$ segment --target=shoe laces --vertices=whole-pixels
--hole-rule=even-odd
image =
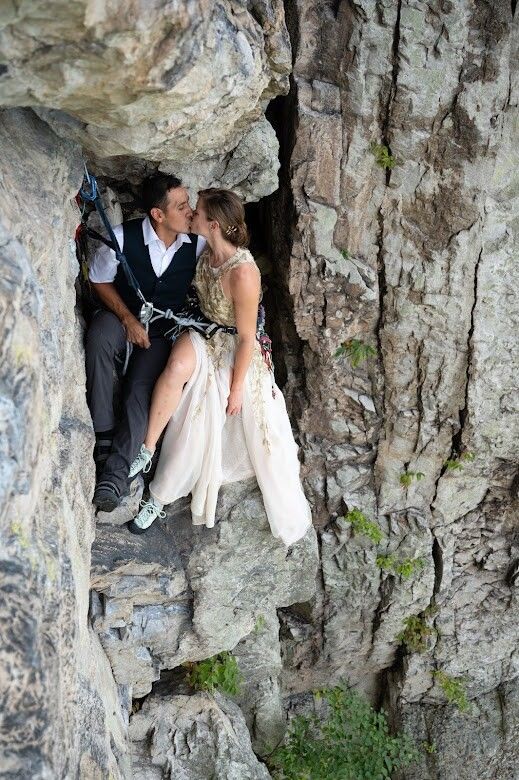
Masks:
[[[149,472],[152,466],[153,458],[153,454],[142,445],[141,450],[138,455],[137,459],[140,463],[144,463],[142,470],[144,474]]]
[[[166,516],[166,512],[158,509],[154,502],[150,500],[146,501],[141,499],[140,505],[146,514],[148,520],[152,515],[157,516],[163,520]]]

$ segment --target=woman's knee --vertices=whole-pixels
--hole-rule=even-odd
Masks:
[[[191,346],[191,350],[184,348],[172,351],[170,356],[164,373],[169,381],[185,383],[190,377],[195,367],[195,359],[194,352]]]

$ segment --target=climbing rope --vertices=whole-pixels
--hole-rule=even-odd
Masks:
[[[115,252],[116,260],[120,263],[128,283],[135,292],[142,304],[139,314],[139,320],[148,333],[151,324],[162,317],[175,323],[164,335],[174,341],[184,329],[194,329],[208,340],[218,331],[237,334],[236,328],[225,326],[209,321],[199,309],[195,290],[193,288],[182,311],[175,313],[170,309],[161,310],[146,300],[119,244],[104,208],[95,176],[89,173],[87,166],[84,164],[85,173],[83,183],[77,196],[85,203],[92,203],[100,217],[108,235],[108,239],[88,226],[85,219],[85,205],[81,210],[81,222],[76,231],[76,244],[83,277],[88,279],[86,239],[85,233],[92,238],[103,243]],[[131,342],[127,341],[123,376],[126,372],[133,347]]]

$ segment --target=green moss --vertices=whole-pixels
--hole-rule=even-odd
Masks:
[[[452,677],[440,670],[434,671],[434,677],[438,682],[447,700],[452,703],[462,712],[467,711],[470,706],[468,701],[463,677],[459,678]]]

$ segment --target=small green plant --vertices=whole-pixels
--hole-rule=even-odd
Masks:
[[[355,368],[361,363],[377,354],[375,349],[371,346],[357,339],[352,339],[342,343],[335,352],[334,357],[340,357],[344,355],[348,357],[353,368]]]
[[[419,481],[426,475],[422,472],[417,472],[407,470],[400,475],[400,482],[403,486],[408,487],[410,486],[413,480]]]
[[[428,639],[432,636],[436,634],[436,629],[428,625],[424,613],[420,616],[409,616],[404,621],[404,628],[396,637],[398,641],[405,645],[408,651],[422,653],[426,651],[428,647]]]
[[[393,169],[397,163],[396,158],[392,155],[391,155],[387,146],[373,142],[370,146],[370,152],[374,155],[376,163],[378,166],[384,169]]]
[[[408,579],[424,567],[424,562],[422,558],[412,558],[398,559],[391,555],[379,555],[376,559],[377,566],[383,570],[401,577],[404,579]]]
[[[226,651],[207,659],[188,665],[188,673],[187,678],[190,685],[197,690],[205,690],[212,691],[217,690],[230,695],[235,695],[239,694],[242,680],[242,676],[239,670],[235,657],[230,653]]]
[[[341,248],[340,253],[345,260],[350,260],[351,258],[350,252],[346,249],[342,249]]]
[[[430,742],[424,741],[421,743],[425,752],[431,755],[436,754],[437,750],[435,742]]]
[[[254,634],[258,635],[262,633],[265,627],[266,623],[266,622],[265,618],[263,614],[259,614],[256,620],[253,630]]]
[[[464,462],[471,462],[475,459],[475,455],[470,452],[462,452],[457,458],[447,459],[444,463],[445,468],[448,470],[458,470],[463,469]]]
[[[376,778],[383,780],[390,778],[395,771],[411,764],[418,759],[418,751],[407,735],[390,736],[385,712],[375,712],[365,698],[343,684],[319,693],[328,704],[328,715],[320,720],[316,715],[295,717],[291,722],[284,744],[272,754],[269,764],[275,780],[330,780],[335,777],[344,780],[370,780]]]
[[[364,535],[376,544],[380,543],[384,537],[383,532],[377,524],[366,517],[361,510],[357,508],[352,508],[346,515],[343,520],[350,523],[353,530],[356,534]]]
[[[460,711],[465,713],[469,708],[469,704],[463,679],[451,677],[441,670],[434,671],[434,677],[438,682],[447,700],[457,706]]]

